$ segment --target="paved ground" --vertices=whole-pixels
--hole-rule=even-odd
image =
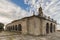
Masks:
[[[26,35],[20,35],[19,33],[9,32],[4,31],[6,32],[1,32],[0,35],[0,40],[60,40],[60,32],[53,33],[49,35],[45,36],[40,37],[42,36],[39,37],[35,37]]]

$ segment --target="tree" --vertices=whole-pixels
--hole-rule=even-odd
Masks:
[[[4,24],[2,23],[0,23],[0,30],[1,32],[4,28]]]

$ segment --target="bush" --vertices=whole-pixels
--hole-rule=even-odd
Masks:
[[[0,31],[4,29],[4,24],[2,23],[0,23]]]

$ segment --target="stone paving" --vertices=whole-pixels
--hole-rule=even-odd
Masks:
[[[60,32],[53,33],[46,36],[38,36],[40,37],[26,35],[20,35],[19,33],[9,32],[1,32],[0,35],[0,40],[60,40]]]

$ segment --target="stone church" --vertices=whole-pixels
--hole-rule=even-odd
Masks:
[[[6,25],[6,30],[8,31],[12,31],[21,32],[19,33],[23,34],[36,35],[36,36],[41,35],[45,35],[56,32],[56,28],[57,22],[49,17],[48,17],[43,14],[42,7],[41,7],[38,9],[39,13],[38,15],[34,15],[27,17],[25,17],[21,19],[15,20],[10,23]]]

